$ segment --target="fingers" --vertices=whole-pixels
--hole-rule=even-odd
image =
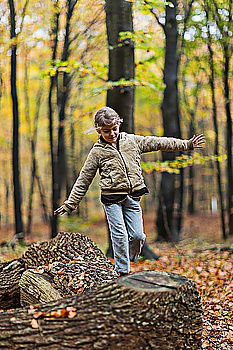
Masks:
[[[191,139],[193,143],[194,147],[195,148],[199,148],[199,149],[204,147],[205,141],[206,143],[205,136],[202,134],[198,135],[194,135]]]
[[[65,209],[61,206],[62,207],[60,207],[54,211],[54,216],[62,215],[66,213]]]

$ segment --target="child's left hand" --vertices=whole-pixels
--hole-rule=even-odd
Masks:
[[[194,150],[195,149],[201,149],[205,147],[206,139],[205,141],[205,136],[202,134],[196,136],[195,134],[191,139],[191,140],[193,143]]]

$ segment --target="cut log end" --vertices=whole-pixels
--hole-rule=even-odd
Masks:
[[[169,292],[176,291],[183,285],[188,283],[188,279],[182,276],[164,272],[154,271],[146,271],[126,276],[120,279],[116,282],[127,287],[146,291],[155,292]]]

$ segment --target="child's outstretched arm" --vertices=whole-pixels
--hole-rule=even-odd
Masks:
[[[66,213],[70,213],[78,207],[79,203],[86,193],[93,179],[94,178],[98,168],[98,160],[96,156],[94,148],[92,148],[86,160],[78,178],[77,179],[74,185],[68,198],[64,203],[64,204],[54,211],[54,215],[56,216],[58,215],[62,215]]]
[[[133,136],[138,145],[140,152],[143,153],[157,151],[164,151],[168,152],[181,151],[187,151],[192,150],[196,148],[203,148],[205,143],[205,136],[202,134],[198,135],[194,135],[191,139],[182,139],[171,137],[144,136],[136,135]]]

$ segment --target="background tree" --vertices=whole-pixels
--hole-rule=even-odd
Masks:
[[[121,0],[106,0],[105,11],[106,9],[106,22],[108,42],[109,61],[108,80],[114,82],[124,79],[127,81],[133,80],[135,76],[134,44],[130,38],[126,38],[120,42],[119,37],[119,32],[133,32],[132,2]],[[115,87],[107,91],[107,105],[117,111],[117,113],[123,118],[122,129],[124,132],[134,133],[134,98],[135,90],[133,86],[124,85]]]
[[[56,71],[55,74],[50,74],[50,79],[48,99],[48,108],[49,130],[49,135],[50,151],[51,163],[52,185],[52,212],[50,216],[51,220],[51,237],[55,237],[57,232],[57,225],[58,221],[57,216],[52,215],[54,211],[58,206],[58,200],[59,196],[58,193],[59,189],[57,169],[57,160],[55,151],[54,128],[54,107],[53,98],[56,81],[57,77],[56,78]],[[53,65],[57,57],[57,53],[58,41],[59,29],[60,13],[59,2],[58,0],[53,3],[53,9],[51,21],[50,38],[51,36],[51,59]]]
[[[115,82],[124,79],[125,81],[124,85],[117,86],[112,88],[107,91],[107,105],[117,111],[118,114],[123,118],[123,122],[121,126],[121,130],[130,133],[134,133],[134,103],[135,87],[131,84],[127,87],[127,81],[133,82],[135,75],[134,43],[127,35],[122,41],[120,38],[120,33],[124,32],[129,34],[134,32],[133,26],[132,3],[121,0],[107,0],[105,8],[106,10],[106,21],[108,44],[109,54],[109,58],[108,81]],[[148,259],[155,259],[159,257],[152,252],[145,242],[142,252],[142,255]],[[106,255],[113,257],[112,243],[111,241],[109,229],[107,224],[108,231],[109,243]]]
[[[213,14],[215,22],[216,20],[217,27],[221,36],[220,44],[222,51],[223,56],[222,67],[223,90],[225,111],[226,117],[226,138],[227,160],[227,181],[228,185],[227,196],[228,229],[230,235],[233,235],[233,185],[232,187],[233,179],[233,158],[232,151],[233,140],[232,117],[231,110],[230,87],[230,64],[233,53],[232,37],[233,25],[232,18],[233,4],[233,0],[228,0],[223,4],[215,0],[209,5],[213,7]]]
[[[209,14],[210,10],[208,0],[204,5],[206,15],[207,35],[207,44],[209,56],[209,63],[210,67],[209,82],[211,91],[212,107],[212,114],[213,122],[215,133],[215,143],[214,152],[217,158],[216,164],[217,174],[217,180],[219,197],[221,217],[222,234],[224,239],[226,239],[227,234],[226,230],[225,219],[224,200],[223,196],[222,179],[221,165],[218,159],[219,155],[219,134],[218,117],[216,97],[215,80],[215,76],[214,53],[212,45],[213,45],[212,40],[210,26]]]
[[[24,239],[24,232],[22,216],[21,205],[21,193],[20,170],[19,147],[19,109],[18,104],[17,81],[17,38],[19,34],[22,30],[25,13],[28,2],[28,0],[26,0],[22,13],[20,29],[17,35],[16,28],[16,14],[14,0],[8,0],[9,7],[10,11],[10,28],[11,50],[11,93],[12,103],[13,125],[13,134],[12,155],[13,175],[14,197],[15,226],[15,234],[21,243]]]

